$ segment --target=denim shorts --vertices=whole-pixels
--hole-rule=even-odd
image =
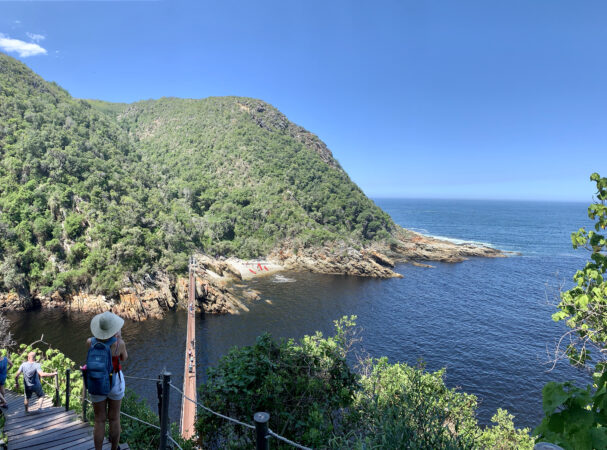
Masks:
[[[35,393],[38,398],[42,397],[45,395],[42,389],[42,386],[40,385],[29,387],[25,385],[24,384],[24,389],[26,398],[29,399],[33,396],[31,395]]]
[[[120,400],[124,397],[125,393],[125,382],[123,373],[120,371],[113,374],[112,379],[113,386],[107,396],[105,395],[98,395],[90,394],[90,398],[92,403],[102,402],[109,398],[109,399],[114,400]]]

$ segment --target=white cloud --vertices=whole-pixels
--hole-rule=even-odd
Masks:
[[[27,32],[26,31],[26,35],[30,38],[30,40],[37,43],[45,39],[46,38],[44,35]]]
[[[15,20],[14,23],[17,24],[21,24],[21,21],[19,20]]]
[[[23,41],[16,39],[12,39],[0,33],[0,49],[6,52],[13,52],[17,53],[21,57],[26,57],[38,55],[47,53],[47,50],[37,44]]]

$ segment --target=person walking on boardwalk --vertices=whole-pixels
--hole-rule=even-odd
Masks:
[[[19,385],[19,376],[23,373],[25,395],[24,402],[25,412],[29,413],[29,401],[34,393],[39,399],[38,410],[42,409],[42,405],[44,398],[44,394],[41,383],[41,377],[49,377],[57,375],[57,371],[48,373],[42,371],[41,366],[35,359],[37,354],[33,351],[28,353],[28,358],[27,362],[23,362],[15,375],[15,381],[17,389]]]
[[[121,402],[125,393],[125,383],[121,365],[121,361],[125,361],[128,356],[125,343],[121,336],[121,331],[124,321],[121,317],[108,311],[97,315],[92,319],[90,327],[94,337],[87,340],[87,347],[89,351],[87,358],[87,374],[92,369],[90,358],[93,351],[104,350],[100,343],[110,350],[111,356],[111,372],[107,395],[93,393],[94,389],[87,375],[88,388],[93,406],[95,419],[94,428],[94,444],[96,450],[101,450],[105,432],[105,423],[109,419],[109,438],[112,450],[118,450],[121,429],[120,424],[120,414]]]
[[[7,358],[9,357],[5,356],[0,360],[0,408],[9,408],[5,398],[5,388],[4,388],[7,375],[8,369],[13,366],[12,362]]]

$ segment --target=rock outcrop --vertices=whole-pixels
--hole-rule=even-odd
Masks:
[[[167,310],[175,309],[178,305],[180,287],[185,285],[187,290],[187,279],[178,278],[174,284],[165,276],[153,282],[145,285],[138,283],[119,291],[117,298],[109,298],[103,295],[92,294],[82,291],[74,293],[63,293],[56,291],[49,295],[35,294],[31,297],[21,296],[15,293],[6,293],[0,294],[0,308],[11,310],[21,310],[25,311],[40,308],[58,308],[95,314],[109,310],[125,318],[137,321],[162,318]]]
[[[457,244],[447,241],[423,235],[407,230],[401,229],[397,236],[400,238],[397,241],[390,244],[389,247],[384,249],[386,253],[400,262],[436,261],[454,263],[463,261],[471,257],[483,257],[487,258],[504,257],[508,256],[508,253],[491,247],[470,243],[465,243]]]
[[[348,275],[379,278],[402,277],[393,270],[397,263],[410,263],[418,266],[433,267],[423,262],[433,261],[454,263],[463,261],[471,257],[506,257],[507,253],[490,247],[469,243],[456,244],[451,242],[422,235],[408,230],[400,229],[396,234],[394,241],[390,243],[377,243],[367,248],[359,250],[343,245],[309,249],[281,249],[270,256],[275,259],[288,270],[307,270],[318,273]]]
[[[317,273],[344,275],[379,278],[386,278],[401,277],[403,276],[393,271],[394,263],[386,256],[375,250],[359,250],[349,247],[323,247],[319,248],[290,250],[281,250],[273,255],[285,269],[294,270],[306,270]]]
[[[196,306],[197,311],[214,314],[236,314],[242,311],[248,311],[248,309],[237,297],[229,285],[229,279],[222,277],[217,277],[209,275],[204,269],[204,267],[198,266],[196,274]]]
[[[195,309],[199,312],[214,314],[235,314],[249,310],[247,305],[261,300],[261,293],[247,286],[246,281],[251,278],[272,274],[283,270],[308,271],[317,273],[379,278],[403,277],[393,270],[397,263],[408,263],[425,267],[432,267],[424,262],[436,261],[452,263],[459,262],[471,257],[506,257],[506,253],[490,247],[468,243],[458,244],[399,229],[390,245],[379,243],[364,249],[358,249],[340,243],[318,248],[284,248],[276,251],[263,260],[247,261],[234,258],[214,258],[201,254],[196,255],[195,280]],[[15,293],[0,293],[0,309],[25,310],[40,308],[59,308],[94,313],[110,310],[126,318],[138,321],[154,318],[162,318],[168,310],[188,308],[188,279],[184,277],[172,279],[164,274],[154,280],[150,279],[145,283],[133,283],[119,291],[118,299],[82,292],[68,294],[57,292],[47,295],[26,296]]]

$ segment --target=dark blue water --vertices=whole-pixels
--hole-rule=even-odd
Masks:
[[[520,252],[521,256],[493,259],[473,259],[457,264],[433,263],[433,269],[402,265],[396,268],[405,278],[386,280],[370,280],[351,277],[293,273],[253,281],[252,285],[263,293],[263,301],[250,305],[251,312],[234,316],[207,316],[199,319],[197,326],[199,376],[233,346],[252,344],[258,334],[268,331],[277,336],[297,338],[317,331],[332,333],[334,320],[344,315],[357,314],[363,340],[359,347],[374,357],[388,356],[390,360],[414,364],[422,358],[430,371],[447,367],[447,384],[479,396],[479,421],[486,424],[499,406],[515,414],[515,425],[533,427],[541,420],[541,389],[548,380],[587,379],[563,361],[550,373],[547,350],[553,349],[555,341],[565,330],[564,326],[551,321],[559,285],[569,286],[572,275],[587,259],[587,253],[571,249],[570,232],[589,225],[585,204],[559,203],[388,199],[375,201],[399,224],[427,234],[488,243],[498,248]],[[131,355],[124,372],[138,376],[154,376],[165,366],[174,373],[176,383],[181,384],[185,338],[185,312],[169,314],[166,320],[127,324],[123,331]],[[88,334],[88,316],[43,311],[29,314],[11,316],[17,338],[26,341],[39,338],[41,334],[78,361],[84,358],[84,341]],[[150,382],[129,380],[129,385],[155,406],[155,388]],[[172,410],[175,418],[180,404],[176,400]]]

